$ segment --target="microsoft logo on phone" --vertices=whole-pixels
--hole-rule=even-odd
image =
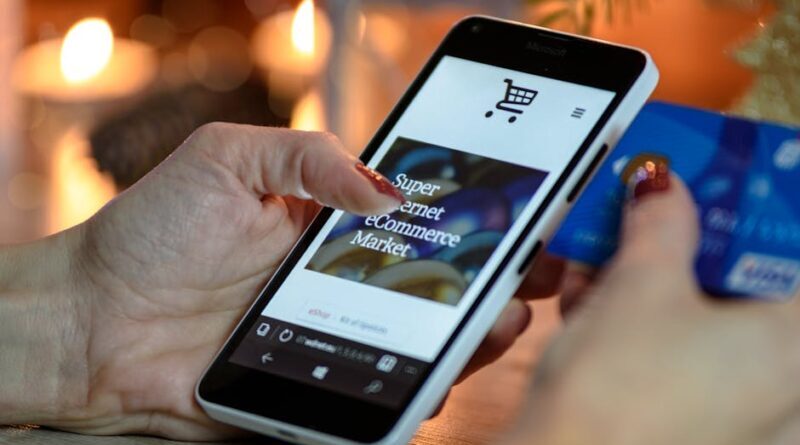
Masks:
[[[524,111],[520,108],[529,106],[538,94],[538,91],[514,85],[512,79],[504,79],[506,86],[505,98],[497,102],[495,109],[513,113],[508,119],[508,123],[512,123],[516,121],[517,115],[521,115]],[[486,118],[491,118],[494,114],[494,110],[490,110],[485,113]]]

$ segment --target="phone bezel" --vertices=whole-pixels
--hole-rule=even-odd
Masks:
[[[398,409],[392,409],[235,364],[229,361],[230,356],[333,212],[330,208],[322,209],[285,261],[259,295],[255,303],[208,370],[198,386],[198,395],[205,401],[357,442],[376,442],[390,432],[422,385],[441,360],[494,283],[563,186],[622,100],[647,66],[647,57],[636,50],[483,17],[470,17],[454,27],[427,62],[365,149],[361,157],[366,163],[372,157],[442,58],[447,55],[615,92],[614,98],[518,237],[440,352],[411,394]]]

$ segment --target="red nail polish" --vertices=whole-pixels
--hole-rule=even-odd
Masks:
[[[638,166],[629,181],[630,187],[632,187],[632,196],[633,200],[637,200],[647,195],[662,192],[668,190],[670,186],[670,178],[669,167],[666,161],[662,160],[645,160],[642,164]]]
[[[357,162],[355,166],[356,170],[370,181],[378,192],[396,199],[402,203],[406,203],[406,200],[402,193],[396,188],[382,175],[376,171],[368,167],[361,162]]]

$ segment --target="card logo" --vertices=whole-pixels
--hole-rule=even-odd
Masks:
[[[800,262],[779,257],[750,253],[746,253],[741,256],[727,277],[726,284],[730,290],[746,293],[768,296],[780,297],[791,296],[796,291],[800,282]]]

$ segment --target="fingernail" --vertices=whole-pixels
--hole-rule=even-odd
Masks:
[[[407,201],[401,192],[391,184],[388,179],[376,171],[368,167],[361,162],[355,164],[356,170],[370,181],[374,187],[379,193],[392,197],[402,203]]]
[[[296,191],[295,196],[300,199],[305,200],[310,200],[314,197],[309,193],[301,186],[301,188],[300,189]]]
[[[527,308],[527,312],[526,317],[523,323],[521,324],[517,334],[518,336],[525,332],[530,325],[533,320],[534,315],[533,310],[531,307],[526,304]]]
[[[663,192],[669,189],[670,185],[670,175],[668,163],[662,159],[653,160],[649,159],[645,159],[635,168],[628,181],[628,200],[634,203],[647,195]]]

